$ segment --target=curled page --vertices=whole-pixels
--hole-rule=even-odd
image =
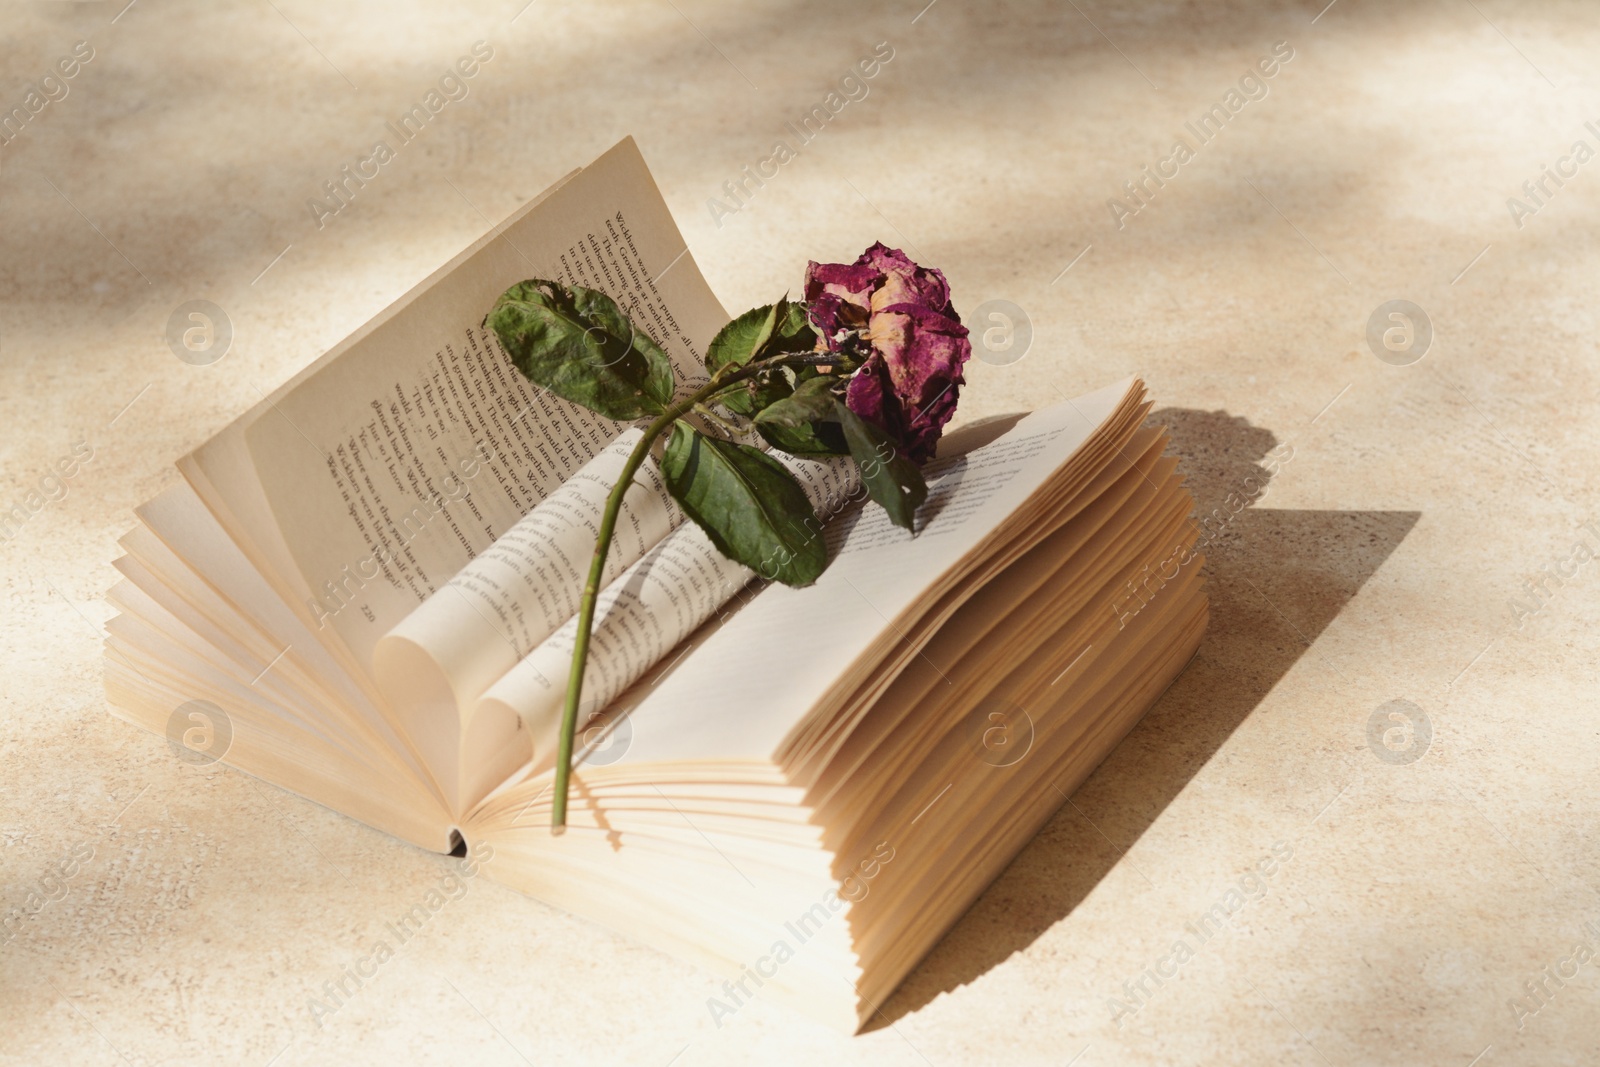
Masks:
[[[408,723],[435,726],[441,734],[458,736],[462,774],[493,773],[503,761],[484,757],[515,735],[521,723],[514,715],[480,719],[474,713],[485,690],[575,615],[591,562],[605,503],[641,433],[636,427],[623,433],[381,638],[374,652],[374,675],[384,695]],[[625,495],[602,581],[613,581],[684,520],[683,511],[669,495],[654,456],[646,458]]]
[[[608,704],[728,602],[757,575],[755,571],[724,556],[695,523],[683,523],[630,566],[598,598],[585,673],[580,724]],[[576,635],[576,618],[569,620],[488,688],[474,714],[489,717],[518,716],[530,731],[535,769],[553,761]],[[805,459],[771,453],[795,474],[823,522],[858,497],[861,487],[859,472],[849,458]]]
[[[445,679],[460,706],[465,707],[575,614],[594,551],[605,502],[642,432],[634,427],[614,441],[390,631],[379,643],[377,658],[379,681],[404,682],[405,668],[426,661]],[[641,467],[624,498],[602,581],[608,584],[683,521],[683,511],[669,495],[655,458],[650,456]],[[404,703],[412,691],[402,684],[389,698]]]

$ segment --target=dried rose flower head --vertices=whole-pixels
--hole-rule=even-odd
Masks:
[[[850,410],[881,428],[902,446],[911,462],[922,464],[933,456],[938,439],[956,407],[963,367],[972,352],[967,330],[950,303],[948,283],[940,270],[921,267],[900,251],[876,242],[852,264],[808,264],[804,294],[821,348],[865,360],[846,386],[846,403]]]

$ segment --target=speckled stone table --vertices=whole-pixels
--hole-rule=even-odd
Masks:
[[[0,579],[4,584],[0,806],[0,1062],[11,1063],[631,1063],[1552,1065],[1600,1063],[1600,730],[1596,718],[1596,315],[1600,21],[1591,5],[1486,0],[1186,3],[713,5],[702,0],[363,5],[111,2],[10,5],[0,41]],[[1190,669],[910,977],[867,1034],[845,1038],[760,1000],[719,1027],[705,1005],[721,983],[693,968],[479,879],[329,1017],[307,1007],[388,921],[441,882],[447,863],[235,771],[179,764],[161,740],[108,717],[101,692],[100,641],[118,536],[187,452],[553,179],[634,133],[711,283],[734,309],[796,287],[806,258],[840,259],[879,237],[943,268],[980,332],[963,417],[1027,408],[1137,372],[1147,378],[1208,521],[1212,628]],[[323,186],[361,161],[478,41],[491,54],[368,181],[331,202]],[[199,366],[174,357],[168,319],[187,300],[217,303],[232,329],[225,358]],[[727,191],[782,138],[796,142],[765,184]],[[829,117],[804,141],[787,131],[820,104]]]

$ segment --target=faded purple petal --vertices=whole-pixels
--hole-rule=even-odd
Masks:
[[[931,379],[958,376],[970,353],[967,329],[957,321],[920,305],[898,305],[873,315],[869,323],[868,336],[876,350],[882,353],[892,376],[897,394],[908,399],[924,399],[926,385]]]
[[[808,264],[803,294],[809,305],[809,317],[825,348],[831,351],[839,351],[840,330],[858,330],[864,326],[870,313],[870,295],[881,277],[873,268],[856,265],[812,263]]]
[[[812,260],[808,265],[804,287],[806,300],[815,300],[822,292],[829,291],[840,295],[855,294],[866,296],[879,281],[882,272],[870,266],[838,264],[820,264]],[[865,306],[866,300],[857,301]]]
[[[870,346],[871,355],[849,381],[845,402],[852,411],[882,428],[919,465],[932,457],[942,431],[954,412],[971,348],[967,331],[950,305],[948,284],[941,271],[919,266],[901,251],[876,242],[852,264],[808,264],[805,287],[811,319],[828,351],[839,351],[847,343],[859,345],[862,337]]]
[[[809,318],[819,337],[822,348],[831,351],[840,351],[842,347],[841,340],[851,332],[863,329],[869,321],[869,310],[848,302],[844,298],[832,292],[824,292],[809,304]]]
[[[942,312],[949,307],[949,294],[948,283],[940,270],[919,267],[900,250],[888,248],[880,242],[875,244],[858,258],[857,265],[867,265],[878,271],[884,278],[883,283],[873,295],[874,308],[902,303],[918,303]]]
[[[891,429],[886,423],[886,401],[893,396],[881,355],[874,354],[851,378],[846,387],[846,405],[855,414],[878,425],[887,431]]]

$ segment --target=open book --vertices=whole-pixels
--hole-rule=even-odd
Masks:
[[[788,1002],[848,1030],[856,1030],[1160,694],[1196,650],[1207,616],[1188,497],[1136,379],[1018,418],[991,421],[944,439],[914,537],[863,503],[846,461],[789,460],[822,517],[831,565],[811,588],[772,585],[720,554],[669,498],[649,463],[630,490],[596,617],[566,835],[549,830],[556,727],[569,664],[575,612],[604,497],[637,432],[534,388],[515,371],[481,321],[501,291],[527,277],[552,277],[606,291],[673,356],[681,380],[704,379],[700,354],[728,317],[702,278],[631,139],[530,203],[180,463],[183,480],[138,510],[139,524],[124,537],[105,661],[109,699],[119,714],[183,744],[429,850],[471,849],[496,880],[726,974],[728,982],[708,1006],[719,1022],[757,994]]]

